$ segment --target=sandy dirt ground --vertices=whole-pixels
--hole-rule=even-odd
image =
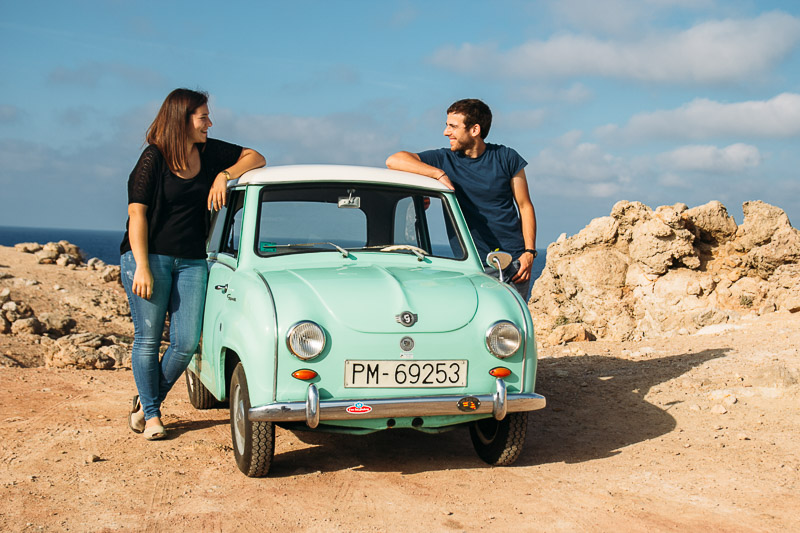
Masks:
[[[800,384],[800,314],[774,313],[688,336],[632,343],[590,342],[541,349],[537,390],[549,400],[547,408],[530,414],[527,445],[515,466],[491,469],[475,455],[465,428],[434,436],[410,430],[391,430],[360,437],[279,430],[272,472],[266,479],[249,479],[234,464],[227,408],[198,411],[190,405],[182,379],[163,405],[169,439],[149,443],[129,430],[125,422],[129,400],[135,391],[131,371],[50,369],[34,365],[42,349],[31,340],[0,334],[0,531],[594,531],[800,531]],[[115,286],[96,281],[96,273],[35,264],[0,247],[0,270],[42,281],[37,288],[14,285],[11,278],[0,280],[0,288],[10,286],[14,297],[25,292],[33,308],[54,304],[49,294],[56,283],[67,294],[89,288],[115,292]],[[90,315],[78,317],[79,328],[90,331],[105,328],[124,335],[122,322],[97,320]]]

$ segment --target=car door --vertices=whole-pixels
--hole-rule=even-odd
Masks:
[[[227,301],[230,296],[228,289],[232,277],[235,273],[239,254],[242,222],[244,191],[232,190],[229,194],[227,206],[220,210],[212,230],[208,248],[209,274],[203,323],[201,360],[198,365],[198,370],[202,380],[219,398],[226,394],[224,379],[224,371],[222,355],[222,320]]]

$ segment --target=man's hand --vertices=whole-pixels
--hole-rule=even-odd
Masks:
[[[511,281],[515,283],[522,283],[530,280],[533,263],[534,259],[532,254],[525,252],[517,259],[520,263],[520,268]]]

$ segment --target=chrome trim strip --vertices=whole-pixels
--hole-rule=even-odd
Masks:
[[[496,391],[493,397],[493,415],[495,419],[502,420],[507,415],[507,388],[503,379],[498,378],[496,381]]]
[[[306,421],[308,426],[313,429],[318,426],[320,419],[320,415],[319,411],[320,401],[319,393],[315,385],[313,383],[309,385],[307,392],[306,407]]]
[[[465,397],[456,395],[433,397],[389,398],[354,400],[332,400],[320,401],[316,416],[320,421],[410,417],[415,416],[430,416],[480,414],[494,414],[496,393],[476,396],[481,403],[477,410],[466,413],[458,408],[458,401]],[[308,421],[307,401],[277,403],[249,409],[248,417],[252,421],[290,422],[295,421]],[[543,396],[532,393],[509,393],[504,403],[506,412],[522,412],[545,408],[546,400]],[[345,410],[358,402],[371,408],[370,412],[359,414],[351,414]]]
[[[263,273],[256,271],[257,274],[264,284],[269,294],[273,309],[273,315],[275,320],[274,327],[274,348],[273,353],[274,359],[273,392],[273,403],[277,398],[278,365],[278,323],[277,310],[273,293],[268,283],[262,274]]]

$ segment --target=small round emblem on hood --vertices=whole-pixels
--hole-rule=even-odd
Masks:
[[[402,350],[407,352],[413,350],[415,344],[413,339],[410,336],[406,336],[402,338],[400,342],[400,346]]]
[[[404,311],[395,317],[397,322],[404,326],[409,327],[413,326],[418,320],[418,315],[410,312],[411,311]]]

